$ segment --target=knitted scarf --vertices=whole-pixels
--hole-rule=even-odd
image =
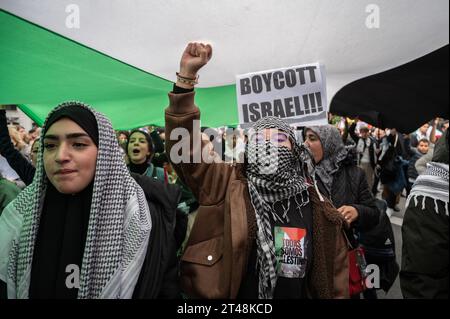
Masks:
[[[449,165],[442,163],[432,162],[427,164],[427,168],[425,172],[418,177],[415,182],[407,199],[406,206],[407,208],[412,198],[414,201],[414,205],[418,207],[418,197],[423,195],[422,202],[422,209],[425,209],[425,199],[428,197],[434,199],[435,207],[435,212],[439,214],[437,201],[441,201],[445,203],[446,215],[449,216]]]
[[[292,150],[282,146],[277,146],[268,141],[259,144],[254,142],[250,139],[246,149],[246,155],[248,161],[246,171],[248,181],[250,198],[256,214],[257,234],[257,262],[259,282],[258,289],[258,295],[260,299],[273,298],[274,291],[277,279],[275,250],[270,217],[275,221],[288,222],[288,215],[290,198],[294,197],[300,214],[300,207],[309,204],[308,184],[305,178],[305,171],[302,166],[309,157],[303,146],[296,143],[294,132],[285,122],[278,118],[272,117],[266,117],[255,123],[252,129],[256,132],[261,132],[265,129],[275,128],[287,134],[292,144]],[[280,204],[284,213],[280,217],[275,210],[275,206]]]
[[[47,118],[55,111],[70,105],[76,105],[87,109],[94,114],[98,125],[99,141],[91,205],[85,246],[80,273],[80,284],[77,298],[131,298],[144,261],[151,229],[151,219],[145,196],[142,190],[131,176],[123,160],[115,134],[110,121],[104,116],[85,104],[78,102],[66,102],[56,107]],[[43,140],[41,136],[36,171],[32,184],[19,194],[17,198],[6,208],[0,219],[0,280],[7,282],[8,298],[28,298],[29,292],[32,259],[48,182],[43,164]]]

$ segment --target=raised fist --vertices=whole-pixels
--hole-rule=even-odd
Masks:
[[[199,69],[206,65],[211,58],[212,54],[212,49],[211,45],[207,44],[193,42],[188,44],[183,53],[180,63],[180,69],[179,74],[184,77],[194,79],[197,77],[197,73]]]

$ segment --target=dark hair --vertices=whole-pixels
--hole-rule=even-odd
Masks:
[[[158,153],[153,157],[152,162],[155,166],[163,168],[164,167],[164,163],[170,163],[170,162],[165,152],[161,153]]]
[[[359,130],[361,132],[362,131],[369,132],[369,128],[366,126],[361,126]]]
[[[31,152],[33,149],[33,147],[35,143],[39,141],[39,139],[34,139],[31,145]]]
[[[445,135],[441,136],[436,143],[434,149],[432,161],[442,163],[449,164],[449,130],[446,130]]]
[[[430,144],[430,142],[427,138],[423,138],[419,140],[417,144],[418,145],[421,143],[425,143]]]
[[[165,127],[155,127],[154,129],[158,134],[165,133]]]
[[[437,129],[442,130],[443,130],[444,126],[444,125],[449,123],[449,120],[443,120],[439,122],[437,128]]]

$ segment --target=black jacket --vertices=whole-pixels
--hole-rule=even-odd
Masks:
[[[398,141],[396,145],[395,146],[395,142],[396,136],[391,134],[387,136],[387,139],[390,144],[390,145],[394,146],[395,150],[395,155],[400,156],[405,160],[407,160],[409,159],[409,155],[406,149],[405,145],[405,141],[402,134],[401,134],[397,132],[396,134],[398,137]]]
[[[371,144],[369,147],[369,155],[371,167],[374,169],[377,163],[375,162],[377,157],[376,152],[377,142],[371,137],[368,138],[371,140]],[[356,145],[358,145],[358,142],[360,138],[355,132],[356,125],[355,121],[350,127],[349,129],[349,133],[352,139],[355,141]],[[359,158],[359,160],[362,156],[362,154],[358,154]]]
[[[12,169],[14,169],[21,179],[27,186],[31,184],[35,173],[35,168],[19,151],[15,149],[8,132],[6,116],[6,110],[0,110],[0,154],[5,157]]]
[[[435,201],[431,198],[426,198],[424,210],[422,207],[422,201],[423,197],[418,197],[418,204],[416,207],[414,199],[410,201],[405,213],[402,226],[402,256],[400,278],[400,284],[402,293],[404,298],[449,299],[449,219],[445,212],[446,210],[443,202],[439,201]]]
[[[343,162],[339,170],[334,175],[332,189],[329,195],[319,178],[318,179],[318,186],[320,191],[328,197],[336,208],[346,205],[355,207],[358,211],[359,215],[358,219],[350,226],[354,227],[357,231],[368,231],[377,225],[379,221],[379,211],[376,205],[376,201],[369,188],[364,171],[355,165],[354,154],[353,152],[349,152],[349,156]]]
[[[165,184],[149,177],[132,173],[132,176],[144,191],[149,207],[152,223],[152,227],[145,261],[133,294],[133,298],[139,299],[162,298],[181,298],[178,276],[177,258],[176,253],[176,246],[174,234],[176,223],[176,211],[179,200],[181,196],[181,192],[178,187],[169,184]]]

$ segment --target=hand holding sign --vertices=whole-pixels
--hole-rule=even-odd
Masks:
[[[198,70],[208,63],[211,58],[212,54],[212,49],[211,45],[207,44],[193,42],[188,44],[183,53],[180,63],[180,69],[179,76],[190,79],[196,79]],[[177,82],[177,86],[187,88],[191,88],[194,86],[189,84]]]

